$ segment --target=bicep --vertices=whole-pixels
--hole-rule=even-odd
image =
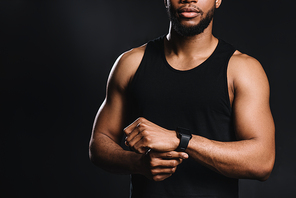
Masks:
[[[129,112],[128,111],[127,92],[127,88],[133,76],[139,65],[143,55],[145,48],[141,46],[140,48],[134,49],[121,55],[116,61],[110,73],[107,84],[107,90],[106,97],[99,110],[96,116],[93,129],[92,139],[96,139],[99,135],[103,135],[107,136],[115,142],[119,144],[123,135],[123,129],[127,124]]]
[[[124,125],[123,122],[123,110],[120,110],[124,108],[122,107],[124,106],[119,103],[115,104],[110,102],[105,99],[105,100],[101,106],[96,116],[93,129],[93,137],[91,137],[95,139],[98,136],[102,134],[109,137],[111,139],[115,142],[119,144],[122,136],[123,134],[123,130],[122,130]]]
[[[274,140],[274,124],[270,109],[269,102],[269,85],[268,80],[264,71],[262,67],[259,62],[254,59],[250,58],[251,60],[246,61],[241,65],[237,67],[236,76],[234,81],[234,85],[235,95],[233,105],[234,121],[234,125],[237,137],[240,140],[256,139],[263,146],[273,146]]]
[[[126,105],[125,95],[123,91],[119,91],[117,87],[109,86],[108,85],[107,95],[104,101],[98,111],[95,120],[93,130],[93,138],[96,138],[98,135],[103,134],[111,139],[115,142],[119,144],[121,140],[123,133],[123,129],[125,125]]]

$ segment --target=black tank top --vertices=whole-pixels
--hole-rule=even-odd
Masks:
[[[198,66],[190,70],[183,71],[177,70],[170,66],[166,60],[164,52],[164,36],[155,40],[148,42],[143,58],[129,86],[129,93],[131,104],[132,118],[143,117],[158,125],[167,129],[174,130],[178,127],[188,128],[194,134],[218,141],[231,141],[235,140],[235,136],[232,123],[232,110],[230,104],[227,80],[227,68],[229,60],[235,50],[231,45],[219,39],[217,47],[208,59]],[[131,198],[171,198],[224,197],[229,198],[238,197],[238,180],[226,177],[211,170],[203,166],[194,160],[189,158],[179,165],[175,173],[170,177],[160,182],[154,182],[141,175],[131,175]]]

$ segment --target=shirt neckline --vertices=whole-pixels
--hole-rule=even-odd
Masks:
[[[176,72],[185,73],[197,70],[205,65],[206,65],[207,62],[217,53],[217,49],[218,49],[221,43],[220,39],[218,39],[218,42],[214,50],[210,56],[204,61],[200,64],[190,69],[186,70],[180,70],[176,69],[169,64],[166,58],[164,50],[164,42],[165,36],[163,36],[161,42],[161,52],[162,50],[161,55],[163,60],[166,66],[167,67],[171,70]]]

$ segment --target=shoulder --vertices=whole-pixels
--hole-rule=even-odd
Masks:
[[[246,54],[244,54],[236,50],[230,59],[229,63],[230,69],[239,71],[243,72],[242,71],[248,72],[246,71],[252,72],[256,72],[256,70],[261,70],[263,69],[259,61],[256,59]]]
[[[143,56],[144,55],[147,44],[145,44],[139,47],[135,48],[134,48],[128,51],[121,54],[117,60],[119,65],[122,67],[130,67],[138,65],[141,61]],[[129,65],[131,66],[126,66]]]
[[[239,52],[241,51],[236,50],[232,56],[230,60],[230,63],[233,63],[237,65],[242,66],[251,65],[251,67],[254,66],[256,67],[261,66],[260,62],[256,59],[246,54]]]
[[[139,47],[135,48],[134,48],[120,55],[115,62],[110,73],[108,81],[108,84],[117,84],[121,89],[125,89],[131,79],[132,79],[140,64],[144,55],[147,43]]]
[[[256,59],[248,55],[242,53],[238,51],[235,51],[235,52],[232,56],[229,61],[228,69],[228,73],[231,81],[232,81],[234,88],[234,89],[243,88],[245,89],[258,87],[259,88],[268,88],[268,82],[267,77],[263,68],[260,62]]]

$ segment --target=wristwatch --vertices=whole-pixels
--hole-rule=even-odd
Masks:
[[[180,127],[177,127],[176,130],[177,136],[180,140],[180,143],[178,147],[177,146],[177,151],[181,151],[181,152],[185,151],[188,145],[189,141],[192,137],[192,135],[189,129],[184,128]]]

